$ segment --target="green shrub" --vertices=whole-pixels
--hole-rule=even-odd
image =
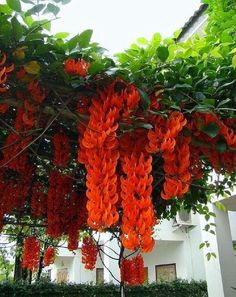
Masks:
[[[40,282],[31,285],[19,283],[8,283],[0,283],[0,297],[119,297],[119,286],[109,284],[99,285],[75,284],[59,284]],[[126,288],[126,297],[184,297],[182,296],[191,297],[207,297],[207,287],[205,282],[198,282],[192,281],[190,282],[179,280],[169,283],[163,283],[159,284],[153,283],[149,285],[130,287]]]

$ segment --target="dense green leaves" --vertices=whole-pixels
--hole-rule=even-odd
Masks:
[[[21,5],[20,0],[6,0],[7,3],[9,7],[15,11],[20,12],[21,12]]]
[[[93,30],[87,29],[89,30],[86,30],[79,35],[78,39],[78,43],[80,47],[80,48],[84,48],[88,47],[93,33]]]
[[[157,48],[157,55],[159,59],[163,62],[165,62],[167,59],[169,55],[169,51],[167,47],[163,46],[161,46]]]
[[[13,284],[9,283],[3,283],[0,287],[0,293],[1,297],[31,297],[35,296],[42,297],[55,297],[59,296],[70,297],[88,297],[92,296],[97,297],[120,297],[119,286],[110,284],[94,285],[80,284],[76,285],[45,283],[42,282],[29,285],[17,283]],[[130,287],[126,288],[127,296],[134,297],[141,297],[145,295],[147,297],[173,297],[173,292],[175,297],[180,297],[184,296],[191,297],[207,297],[207,289],[206,282],[200,282],[192,281],[190,282],[182,280],[179,280],[167,283],[164,282],[159,284],[153,283],[149,285]]]

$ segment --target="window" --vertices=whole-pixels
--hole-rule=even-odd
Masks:
[[[104,283],[104,268],[96,268],[96,284],[99,284]]]
[[[176,280],[176,264],[166,264],[164,265],[156,265],[156,281],[158,282],[165,281],[169,282],[170,281]]]
[[[63,269],[58,269],[57,272],[57,283],[67,283],[68,281],[68,272],[67,268]]]
[[[148,272],[148,267],[144,267],[144,276],[145,274],[144,283],[147,284],[148,284],[148,277],[149,279]]]

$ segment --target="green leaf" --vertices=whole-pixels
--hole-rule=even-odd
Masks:
[[[232,64],[233,68],[236,68],[236,55],[234,55],[232,59]]]
[[[89,29],[84,31],[79,35],[78,41],[78,45],[79,43],[80,48],[84,48],[88,47],[93,33],[93,30]]]
[[[39,4],[34,6],[26,12],[26,16],[29,16],[40,13],[45,7],[47,5],[43,4]]]
[[[64,39],[68,37],[69,35],[69,33],[67,32],[59,32],[55,34],[55,37],[58,39]]]
[[[215,206],[220,210],[226,212],[227,210],[226,206],[222,203],[218,201],[215,203]]]
[[[7,3],[9,7],[15,11],[20,12],[21,12],[21,5],[20,0],[6,0]]]
[[[210,261],[211,257],[211,253],[208,252],[206,255],[208,261]]]
[[[22,26],[19,22],[16,17],[13,17],[11,21],[13,30],[13,34],[15,38],[17,41],[21,39],[20,38],[24,35],[23,34],[24,31]]]
[[[152,45],[156,46],[160,44],[162,38],[161,37],[160,33],[156,33],[152,36],[151,43]]]
[[[66,44],[69,51],[71,51],[77,47],[79,38],[79,35],[77,35],[75,36],[69,40]]]
[[[44,9],[44,13],[51,13],[55,15],[55,16],[60,12],[60,8],[57,6],[51,3],[48,3],[48,4],[45,10]]]
[[[145,110],[147,110],[149,108],[150,104],[150,99],[147,93],[144,91],[140,89],[137,90],[139,91],[141,98],[142,104]]]
[[[199,246],[199,249],[202,249],[205,245],[205,243],[201,243]]]
[[[215,106],[215,99],[210,98],[206,98],[202,101],[203,103],[203,104],[211,106]]]
[[[174,87],[174,89],[183,89],[181,88],[187,89],[185,88],[190,89],[192,89],[192,86],[186,83],[182,83],[184,84],[176,84]]]
[[[217,136],[219,132],[219,128],[217,124],[215,123],[210,123],[209,125],[201,127],[201,131],[204,132],[204,133],[212,138],[216,137]]]
[[[30,16],[26,16],[22,18],[24,19],[23,20],[28,27],[32,27],[31,26],[33,23],[33,18]]]
[[[147,39],[143,37],[139,37],[138,39],[137,37],[137,43],[141,45],[147,45],[148,44],[148,40]]]
[[[233,54],[236,53],[236,48],[235,48],[231,50],[229,54]]]
[[[35,5],[35,3],[33,1],[29,0],[20,0],[23,2],[27,4],[30,4]]]
[[[226,151],[227,149],[227,144],[224,140],[220,140],[222,141],[217,142],[216,146],[216,150],[221,153]]]
[[[135,127],[140,128],[138,127],[143,128],[144,128],[148,130],[152,129],[154,127],[150,124],[146,123],[143,123],[139,122],[141,123],[137,123],[136,122]]]
[[[67,4],[71,2],[71,0],[63,0],[61,1],[62,5],[63,5]]]
[[[224,100],[223,100],[218,103],[217,107],[219,107],[231,101],[232,100],[228,98]]]
[[[104,70],[105,66],[103,63],[95,61],[96,62],[92,62],[88,70],[89,74],[95,75],[96,74],[97,74],[103,70]]]
[[[159,46],[161,47],[158,47],[157,51],[157,55],[159,59],[163,62],[165,62],[167,59],[169,55],[169,51],[167,47],[163,46]]]
[[[12,10],[8,5],[4,4],[0,4],[0,13],[6,14],[7,15],[11,15],[12,14]]]

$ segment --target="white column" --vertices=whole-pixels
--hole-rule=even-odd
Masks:
[[[83,264],[81,262],[81,254],[80,250],[77,250],[73,260],[72,268],[73,270],[73,282],[76,283],[81,283],[81,268]]]
[[[217,224],[215,229],[216,235],[211,234],[208,232],[202,231],[202,240],[210,243],[210,248],[205,250],[205,254],[208,252],[214,252],[216,255],[216,259],[212,257],[209,262],[206,256],[204,257],[204,261],[206,273],[206,278],[208,289],[208,293],[209,297],[235,297],[236,294],[232,287],[236,287],[236,266],[234,260],[234,256],[233,249],[232,240],[228,216],[228,212],[219,211],[214,204],[207,205],[210,210],[216,214],[216,217],[211,219],[210,223],[211,222]],[[202,230],[207,223],[204,218],[204,217],[200,218]]]
[[[118,264],[118,260],[114,260],[119,258],[119,252],[120,250],[116,239],[114,239],[111,241],[107,241],[111,236],[111,234],[107,233],[106,239],[108,239],[103,242],[106,242],[106,243],[104,247],[104,260],[103,260],[106,267],[104,267],[104,281],[107,282],[112,282],[116,284],[118,283],[117,280],[120,280],[120,272]],[[113,276],[111,274],[108,270],[109,269],[112,272]],[[106,269],[107,266],[108,269]]]

